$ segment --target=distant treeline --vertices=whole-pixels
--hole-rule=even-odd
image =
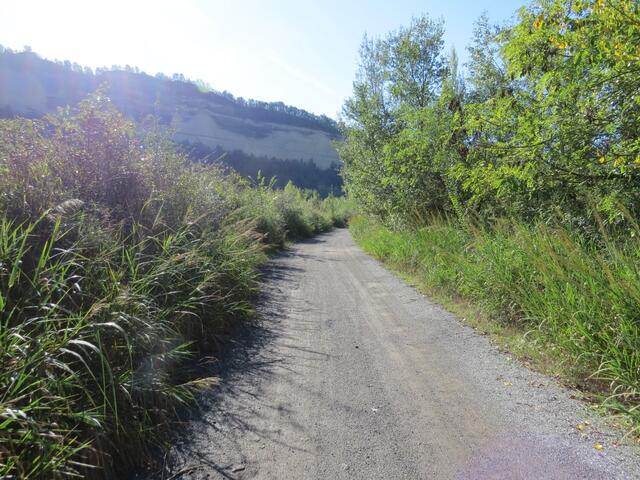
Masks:
[[[42,79],[47,97],[47,108],[51,110],[58,106],[74,105],[106,81],[110,86],[110,97],[120,109],[138,120],[149,114],[155,114],[167,119],[167,107],[172,107],[179,98],[189,98],[205,102],[219,113],[236,115],[253,120],[283,124],[320,130],[338,136],[337,122],[324,115],[317,115],[281,102],[266,102],[234,96],[227,91],[221,92],[215,90],[207,83],[201,80],[190,80],[182,74],[174,74],[170,77],[161,73],[151,76],[137,68],[127,65],[98,68],[94,71],[88,67],[84,67],[74,62],[43,59],[26,46],[23,51],[15,51],[0,45],[0,72],[28,72],[30,76]],[[0,105],[0,116],[5,118],[19,115],[24,116],[25,112],[16,112],[10,107]],[[40,116],[43,112],[33,111],[30,116]]]
[[[290,180],[299,188],[316,190],[323,198],[332,194],[337,196],[342,195],[342,180],[339,165],[334,164],[328,169],[321,169],[311,160],[284,160],[271,157],[250,155],[240,150],[226,151],[221,147],[212,148],[199,142],[195,143],[184,142],[180,144],[184,151],[194,160],[208,164],[219,163],[230,167],[243,176],[256,180],[259,174],[269,180],[275,178],[274,187],[283,189]]]

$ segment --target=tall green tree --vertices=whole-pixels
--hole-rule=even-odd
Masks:
[[[589,222],[595,212],[613,223],[622,222],[630,213],[637,217],[639,209],[640,66],[640,4],[632,0],[588,1],[540,0],[520,10],[518,24],[494,37],[493,48],[483,48],[484,32],[476,37],[477,43],[471,50],[473,66],[470,82],[474,87],[474,104],[469,106],[469,128],[474,140],[470,165],[458,168],[456,173],[478,205],[493,205],[498,212],[514,213],[528,217],[556,217],[559,213],[565,220],[577,223]],[[500,49],[500,63],[494,67],[485,52],[496,53],[496,46]]]
[[[381,39],[364,38],[360,52],[360,63],[352,97],[344,104],[342,125],[345,141],[339,148],[345,166],[343,172],[350,194],[370,213],[393,222],[404,222],[410,217],[423,216],[427,210],[442,208],[442,199],[446,197],[444,183],[437,170],[433,153],[437,145],[433,136],[423,136],[423,130],[436,121],[434,107],[442,88],[442,82],[447,70],[446,58],[443,54],[443,23],[424,16],[413,19],[409,26],[401,28]]]

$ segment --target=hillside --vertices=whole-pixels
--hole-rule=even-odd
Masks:
[[[303,110],[277,103],[258,102],[253,100],[235,99],[232,95],[202,89],[177,74],[172,80],[163,75],[151,76],[131,68],[124,70],[99,70],[94,73],[90,70],[68,62],[59,63],[43,59],[31,52],[15,52],[3,48],[0,52],[0,117],[24,116],[34,118],[54,111],[58,107],[75,104],[102,85],[106,83],[110,98],[119,110],[138,121],[152,114],[173,130],[177,141],[203,145],[217,151],[242,153],[253,158],[286,161],[312,162],[321,169],[328,169],[340,160],[331,141],[339,137],[334,121],[324,116],[316,116]]]

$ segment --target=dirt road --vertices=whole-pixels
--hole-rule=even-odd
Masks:
[[[265,297],[261,310],[262,321],[240,343],[237,353],[219,368],[224,384],[212,393],[202,419],[194,421],[184,442],[176,447],[171,475],[175,478],[338,479],[573,479],[640,478],[638,456],[631,446],[613,446],[614,435],[565,389],[543,376],[531,372],[491,346],[488,340],[390,274],[358,249],[347,230],[339,230],[299,244],[270,263],[265,280]]]

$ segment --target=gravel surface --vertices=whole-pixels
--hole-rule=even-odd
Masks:
[[[612,431],[582,403],[572,398],[573,394],[545,376],[530,371],[490,344],[488,340],[388,272],[356,246],[347,230],[338,230],[294,246],[290,251],[271,261],[265,274],[264,299],[260,308],[260,321],[241,338],[234,354],[218,368],[224,382],[207,396],[202,417],[191,422],[186,437],[169,455],[170,471],[164,478],[183,479],[590,479],[640,478],[639,456],[635,447],[613,443],[621,433]]]

